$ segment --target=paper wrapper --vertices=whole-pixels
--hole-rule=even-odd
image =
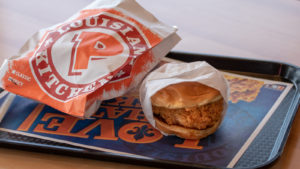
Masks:
[[[180,39],[176,33],[176,28],[168,26],[160,22],[151,14],[144,9],[133,0],[97,0],[64,22],[39,31],[28,40],[17,55],[6,60],[2,65],[0,74],[1,82],[1,87],[10,92],[30,98],[39,101],[71,115],[81,117],[88,117],[94,113],[98,108],[102,100],[110,99],[122,95],[132,88],[136,87],[144,77],[169,51]]]
[[[198,82],[219,90],[221,94],[224,99],[224,109],[222,113],[223,118],[226,112],[228,103],[229,89],[228,84],[226,80],[223,76],[222,73],[210,65],[206,62],[202,61],[187,63],[168,63],[163,65],[157,69],[151,72],[143,81],[140,88],[140,98],[143,111],[150,124],[155,127],[155,121],[153,117],[153,113],[152,109],[151,98],[156,92],[165,87],[169,85],[184,82]],[[168,134],[161,132],[165,135]]]

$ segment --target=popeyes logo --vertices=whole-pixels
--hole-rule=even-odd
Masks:
[[[31,68],[34,73],[36,80],[44,91],[57,100],[66,101],[79,95],[92,92],[108,82],[113,83],[130,77],[131,70],[136,58],[147,50],[149,46],[142,34],[134,24],[129,22],[114,15],[106,13],[81,20],[77,20],[59,27],[55,31],[49,32],[36,50],[30,62]]]

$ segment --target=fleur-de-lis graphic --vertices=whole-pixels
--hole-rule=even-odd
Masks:
[[[130,134],[134,134],[134,136],[135,140],[139,140],[143,138],[144,138],[144,136],[150,137],[154,136],[154,133],[152,132],[153,130],[152,128],[148,128],[148,126],[146,125],[142,125],[144,126],[138,127],[137,126],[132,129],[134,130],[130,130],[126,133]]]

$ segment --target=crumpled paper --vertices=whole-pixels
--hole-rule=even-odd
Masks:
[[[224,77],[223,77],[222,73],[204,61],[196,61],[198,62],[184,63],[167,63],[158,68],[150,73],[148,75],[143,81],[140,87],[140,99],[143,111],[150,124],[155,128],[155,121],[153,117],[153,113],[152,109],[151,98],[156,92],[165,87],[169,85],[184,82],[198,82],[219,90],[221,94],[224,99],[224,109],[222,113],[223,118],[226,112],[228,104],[229,90],[228,83]],[[161,134],[167,135],[165,132]]]
[[[79,117],[89,117],[98,110],[102,100],[110,99],[121,96],[138,85],[144,77],[171,49],[180,39],[176,32],[178,28],[169,26],[159,21],[149,12],[142,7],[134,0],[96,0],[85,8],[79,11],[65,21],[44,29],[41,29],[26,42],[17,55],[5,60],[1,68],[0,75],[0,86],[7,91],[42,102],[56,109],[71,115]]]

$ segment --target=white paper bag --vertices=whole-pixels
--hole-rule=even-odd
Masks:
[[[68,114],[79,117],[88,117],[97,111],[102,101],[121,96],[138,85],[147,73],[177,44],[180,39],[176,32],[177,28],[169,26],[161,22],[137,3],[135,0],[96,0],[85,8],[79,11],[65,21],[44,29],[39,30],[34,36],[30,37],[17,55],[5,60],[0,71],[0,87],[10,92],[39,101]]]

